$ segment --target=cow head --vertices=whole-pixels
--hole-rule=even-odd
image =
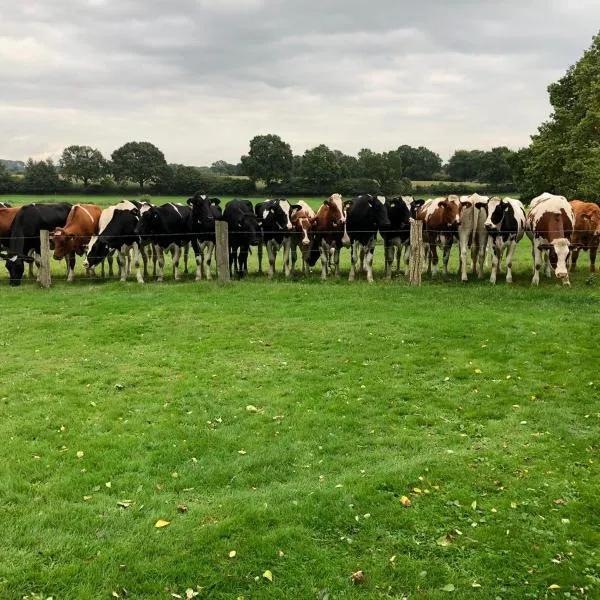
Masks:
[[[505,214],[510,207],[509,203],[496,197],[492,197],[486,205],[488,215],[484,225],[488,232],[499,231],[501,227]],[[479,208],[478,202],[475,207]]]
[[[265,203],[260,210],[261,214],[257,216],[262,222],[264,230],[273,231],[280,231],[285,230],[290,231],[292,227],[289,214],[289,203],[285,200],[279,199],[275,199]]]
[[[192,230],[196,232],[213,229],[215,220],[215,212],[219,212],[220,199],[216,198],[209,198],[203,193],[198,192],[188,199],[187,203],[192,209],[191,217],[192,221]]]
[[[152,206],[142,212],[135,228],[135,234],[143,237],[160,231],[161,219],[158,209],[154,206]]]
[[[71,235],[66,233],[62,227],[57,227],[50,235],[54,243],[54,248],[53,257],[55,260],[59,260],[63,258],[67,255],[73,253],[73,247],[74,237]]]
[[[325,205],[329,206],[331,213],[330,212],[333,225],[336,226],[345,224],[346,218],[343,202],[342,196],[338,193],[334,193],[327,199],[324,202]]]
[[[447,227],[450,230],[455,230],[460,224],[460,203],[458,197],[452,195],[445,198],[438,203],[438,205],[442,210],[442,220],[443,226]]]
[[[109,247],[108,242],[99,237],[95,236],[89,242],[86,254],[83,263],[83,267],[87,269],[95,266],[103,261],[109,253]]]
[[[558,279],[562,280],[568,277],[567,260],[571,249],[571,245],[568,239],[564,238],[554,239],[551,243],[542,243],[538,244],[538,249],[541,251],[548,251],[550,263]]]
[[[301,205],[292,205],[290,209],[290,216],[293,228],[300,236],[300,244],[306,249],[311,243],[310,235],[313,223],[313,219],[306,213]]]
[[[369,202],[374,220],[375,223],[378,229],[385,229],[391,227],[391,223],[386,205],[385,206],[386,199],[382,196],[378,196],[376,197],[370,197]]]
[[[20,286],[24,271],[24,262],[31,263],[34,261],[33,257],[22,255],[4,253],[0,253],[0,258],[4,258],[6,261],[6,265],[9,275],[9,282],[11,286]]]

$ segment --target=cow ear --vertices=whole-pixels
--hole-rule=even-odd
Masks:
[[[353,202],[352,200],[348,200],[343,203],[343,210],[346,211],[352,206]]]
[[[475,204],[475,208],[479,209],[483,209],[483,208],[487,207],[487,204],[483,202],[478,202],[476,203]]]
[[[449,207],[449,206],[448,202],[444,200],[439,202],[438,206],[443,208],[445,209]]]
[[[193,202],[193,198],[191,197],[190,196],[187,200],[187,205],[192,206]]]
[[[585,220],[590,221],[591,219],[590,215],[585,213],[581,215],[582,219]]]
[[[216,206],[218,206],[221,204],[221,200],[218,198],[211,198],[210,201],[210,203]]]
[[[329,198],[326,198],[323,202],[324,205],[329,205],[330,203],[330,202]]]
[[[473,203],[469,201],[464,201],[466,202],[461,202],[461,205],[465,208],[471,208],[473,205]]]
[[[541,243],[543,244],[538,244],[538,250],[546,251],[551,249],[552,245],[548,243]]]
[[[418,200],[413,200],[412,205],[412,206],[419,207],[425,204],[425,199],[416,199]]]
[[[290,207],[290,211],[289,213],[290,217],[294,215],[297,212],[303,209],[302,208],[302,207],[303,206],[295,204],[297,205],[291,205]]]

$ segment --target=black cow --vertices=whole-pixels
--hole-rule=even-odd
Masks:
[[[251,201],[240,199],[234,199],[227,203],[223,212],[223,220],[228,223],[229,250],[229,266],[232,273],[235,271],[240,278],[248,273],[247,260],[250,245],[256,246],[259,242],[259,226]]]
[[[86,256],[82,266],[89,268],[98,264],[106,257],[110,250],[116,250],[120,277],[121,281],[126,281],[128,273],[127,262],[131,253],[137,271],[136,278],[139,283],[144,283],[144,276],[140,269],[140,257],[143,262],[144,272],[147,276],[147,254],[140,251],[140,236],[135,232],[140,216],[140,203],[134,203],[127,201],[123,201],[118,204],[103,210],[99,222],[99,232],[97,236],[92,237],[88,244]]]
[[[290,256],[292,225],[290,217],[291,207],[288,201],[284,199],[273,199],[256,204],[254,208],[261,232],[261,237],[258,246],[259,273],[262,273],[262,244],[266,245],[269,264],[269,277],[273,277],[275,273],[275,263],[278,250],[283,246],[284,251],[283,258],[285,275],[289,277],[291,272],[290,267]]]
[[[424,204],[425,200],[415,200],[411,197],[405,196],[395,196],[388,199],[386,203],[390,226],[379,231],[384,242],[385,264],[385,272],[386,278],[390,279],[392,275],[392,267],[395,258],[396,260],[396,269],[399,274],[402,251],[405,250],[405,263],[408,264],[410,249],[410,221],[415,218],[418,207]]]
[[[23,275],[25,262],[32,263],[35,258],[30,256],[30,252],[40,255],[40,230],[52,231],[57,227],[64,227],[69,213],[72,207],[71,203],[53,203],[51,204],[32,204],[23,206],[14,219],[8,246],[8,252],[0,254],[1,257],[6,259],[6,267],[9,273],[10,285],[15,286],[20,285]]]
[[[164,275],[164,252],[170,250],[173,258],[173,278],[179,281],[179,261],[181,253],[181,246],[186,247],[190,241],[190,226],[191,208],[182,204],[167,203],[159,206],[151,206],[142,211],[135,230],[142,240],[150,240],[157,254],[158,264],[157,281],[163,281]]]
[[[207,196],[199,191],[186,201],[191,208],[190,222],[191,242],[196,258],[197,269],[196,272],[196,281],[202,280],[203,274],[207,280],[212,279],[211,270],[211,263],[213,251],[215,247],[215,222],[222,219],[222,212],[220,206],[220,199]]]
[[[359,272],[362,265],[369,282],[373,282],[372,267],[373,258],[376,242],[377,232],[391,228],[391,224],[386,206],[384,197],[365,194],[354,198],[348,205],[346,216],[346,229],[351,242],[351,258],[352,264],[348,280],[352,281]],[[360,250],[360,265],[358,264],[359,252]]]

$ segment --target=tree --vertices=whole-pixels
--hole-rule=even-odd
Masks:
[[[482,150],[456,150],[446,166],[446,170],[451,180],[456,181],[476,181],[480,168],[481,159],[484,154]]]
[[[219,160],[211,164],[210,170],[212,174],[224,176],[229,176],[238,175],[237,165],[232,164],[227,162],[223,160]]]
[[[340,169],[340,176],[343,178],[358,178],[361,174],[357,158],[353,156],[345,154],[339,150],[335,150],[333,151]]]
[[[144,185],[148,182],[157,182],[165,175],[167,164],[163,153],[155,146],[149,142],[137,142],[133,141],[125,144],[113,152],[111,156],[113,174],[118,181],[129,180],[136,182],[140,185],[140,192],[144,192]]]
[[[55,193],[60,188],[60,183],[56,167],[51,159],[35,161],[30,157],[26,163],[24,175],[24,187],[28,192],[37,193]]]
[[[322,144],[312,149],[306,150],[303,156],[301,173],[305,179],[321,188],[325,188],[331,185],[340,178],[341,170],[335,155],[326,145]]]
[[[594,200],[600,200],[600,33],[593,38],[592,44],[575,65],[571,66],[562,78],[547,87],[553,111],[549,119],[540,125],[527,152],[520,152],[519,160],[522,171],[521,192],[528,197],[546,191],[559,193],[570,198],[579,197]]]
[[[60,172],[66,178],[74,181],[79,180],[83,182],[84,187],[88,187],[89,181],[98,181],[105,175],[107,167],[106,161],[99,150],[87,146],[71,145],[63,150],[59,163]]]
[[[279,136],[272,134],[255,136],[250,142],[250,149],[248,155],[242,156],[241,160],[245,174],[249,176],[253,181],[262,180],[268,185],[278,181],[287,180],[291,176],[293,163],[293,155],[290,145],[283,141]]]
[[[479,160],[479,169],[476,178],[477,181],[492,184],[508,183],[512,181],[512,170],[509,162],[511,155],[515,153],[506,147],[496,147],[482,155]]]
[[[10,173],[4,164],[0,161],[0,193],[7,193],[11,191],[13,185],[13,181]]]
[[[436,175],[440,173],[442,166],[442,159],[438,154],[422,146],[415,148],[408,145],[402,145],[397,150],[402,162],[403,174],[410,179],[420,181],[433,179]]]
[[[402,162],[399,154],[395,151],[380,153],[376,153],[369,149],[361,149],[358,154],[358,163],[363,177],[375,180],[379,185],[382,191],[392,190],[393,184],[402,181]]]

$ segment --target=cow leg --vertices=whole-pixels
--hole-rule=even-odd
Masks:
[[[242,246],[239,250],[239,262],[238,266],[240,278],[248,274],[248,267],[247,263],[249,251],[249,246]]]
[[[278,247],[277,241],[273,240],[269,240],[266,244],[269,267],[268,277],[273,278],[275,274],[275,265]]]
[[[257,246],[258,264],[258,273],[260,276],[263,272],[262,268],[263,252],[263,242],[259,241]]]
[[[125,245],[117,251],[117,257],[118,275],[121,281],[126,281],[127,275],[127,258]]]
[[[188,265],[190,246],[190,242],[188,242],[183,245],[184,270],[184,274],[188,274]]]
[[[342,245],[336,242],[331,250],[332,254],[332,260],[333,264],[332,269],[332,274],[339,278],[340,274],[339,264],[340,260],[340,256]]]
[[[171,251],[172,252],[173,274],[173,278],[176,282],[180,280],[179,264],[181,255],[181,248],[178,244],[174,244]]]
[[[108,264],[108,272],[109,278],[113,278],[114,276],[113,264],[114,260],[115,250],[111,248],[108,252],[106,259]]]
[[[589,250],[590,260],[590,271],[591,273],[595,273],[596,269],[595,268],[595,263],[597,254],[598,246],[593,244],[596,242],[592,241],[592,245],[591,245]]]
[[[452,237],[448,236],[449,239],[445,242],[443,249],[443,267],[444,275],[447,276],[449,275],[448,268],[448,264],[450,256],[452,245]],[[465,277],[464,282],[466,279],[466,272]]]
[[[137,242],[132,243],[132,249],[131,253],[132,257],[131,259],[136,270],[136,277],[138,283],[145,283],[144,275],[147,271],[147,256],[146,252],[142,250],[139,246]],[[154,255],[157,252],[153,249]],[[163,257],[163,267],[164,265],[164,255]],[[160,274],[162,277],[162,268]]]
[[[477,275],[478,279],[483,279],[484,275],[484,265],[486,257],[487,251],[488,241],[488,237],[485,232],[479,232],[478,257],[478,270]]]
[[[297,252],[298,246],[297,241],[295,237],[290,237],[290,264],[289,275],[292,276],[294,275],[295,267],[297,259]]]
[[[490,278],[490,283],[495,284],[497,279],[498,266],[501,260],[502,254],[502,249],[501,245],[493,244],[492,251],[492,266]]]
[[[164,255],[164,250],[161,246],[157,245],[155,251],[157,255],[157,264],[158,268],[157,281],[162,282],[164,278],[164,266],[165,262]]]
[[[391,280],[392,274],[392,269],[394,260],[395,248],[393,244],[388,242],[384,241],[385,268],[385,277],[387,280]],[[399,270],[399,264],[398,267]]]
[[[573,249],[571,252],[571,260],[570,271],[573,272],[576,270],[576,266],[579,255],[580,250],[578,249]],[[591,258],[591,252],[590,254],[590,260]]]
[[[321,253],[321,264],[322,270],[321,277],[322,281],[327,279],[328,271],[329,249],[327,242],[324,240],[322,240],[320,249]]]
[[[506,283],[509,284],[513,282],[512,275],[512,262],[513,256],[517,246],[517,242],[514,238],[509,241],[506,262]]]
[[[460,257],[460,261],[461,281],[465,282],[468,281],[467,269],[467,265],[468,235],[461,234],[459,238]],[[444,244],[444,274],[447,275],[446,244]]]
[[[373,282],[373,278],[372,267],[376,242],[375,237],[368,242],[366,249],[366,254],[364,262],[367,277],[367,281],[371,283]]]
[[[72,282],[74,278],[74,274],[75,262],[76,262],[74,254],[65,255],[65,259],[67,271],[67,282]]]
[[[207,280],[212,280],[211,265],[212,260],[212,256],[215,245],[215,243],[209,240],[205,244],[203,256],[204,275]]]
[[[291,241],[291,237],[285,236],[283,242],[283,263],[284,269],[283,269],[285,277],[289,278],[291,275],[290,259]]]
[[[533,243],[532,254],[533,260],[534,272],[532,280],[532,285],[539,285],[540,274],[542,259],[541,252],[538,247],[538,240],[534,238]]]
[[[544,270],[546,279],[547,278],[552,278],[552,268],[550,262],[549,252],[548,251],[544,251],[543,256],[545,268]]]
[[[358,260],[358,250],[359,242],[355,241],[351,243],[350,251],[351,249],[351,264],[348,281],[354,281],[357,274],[359,268],[357,264]]]

